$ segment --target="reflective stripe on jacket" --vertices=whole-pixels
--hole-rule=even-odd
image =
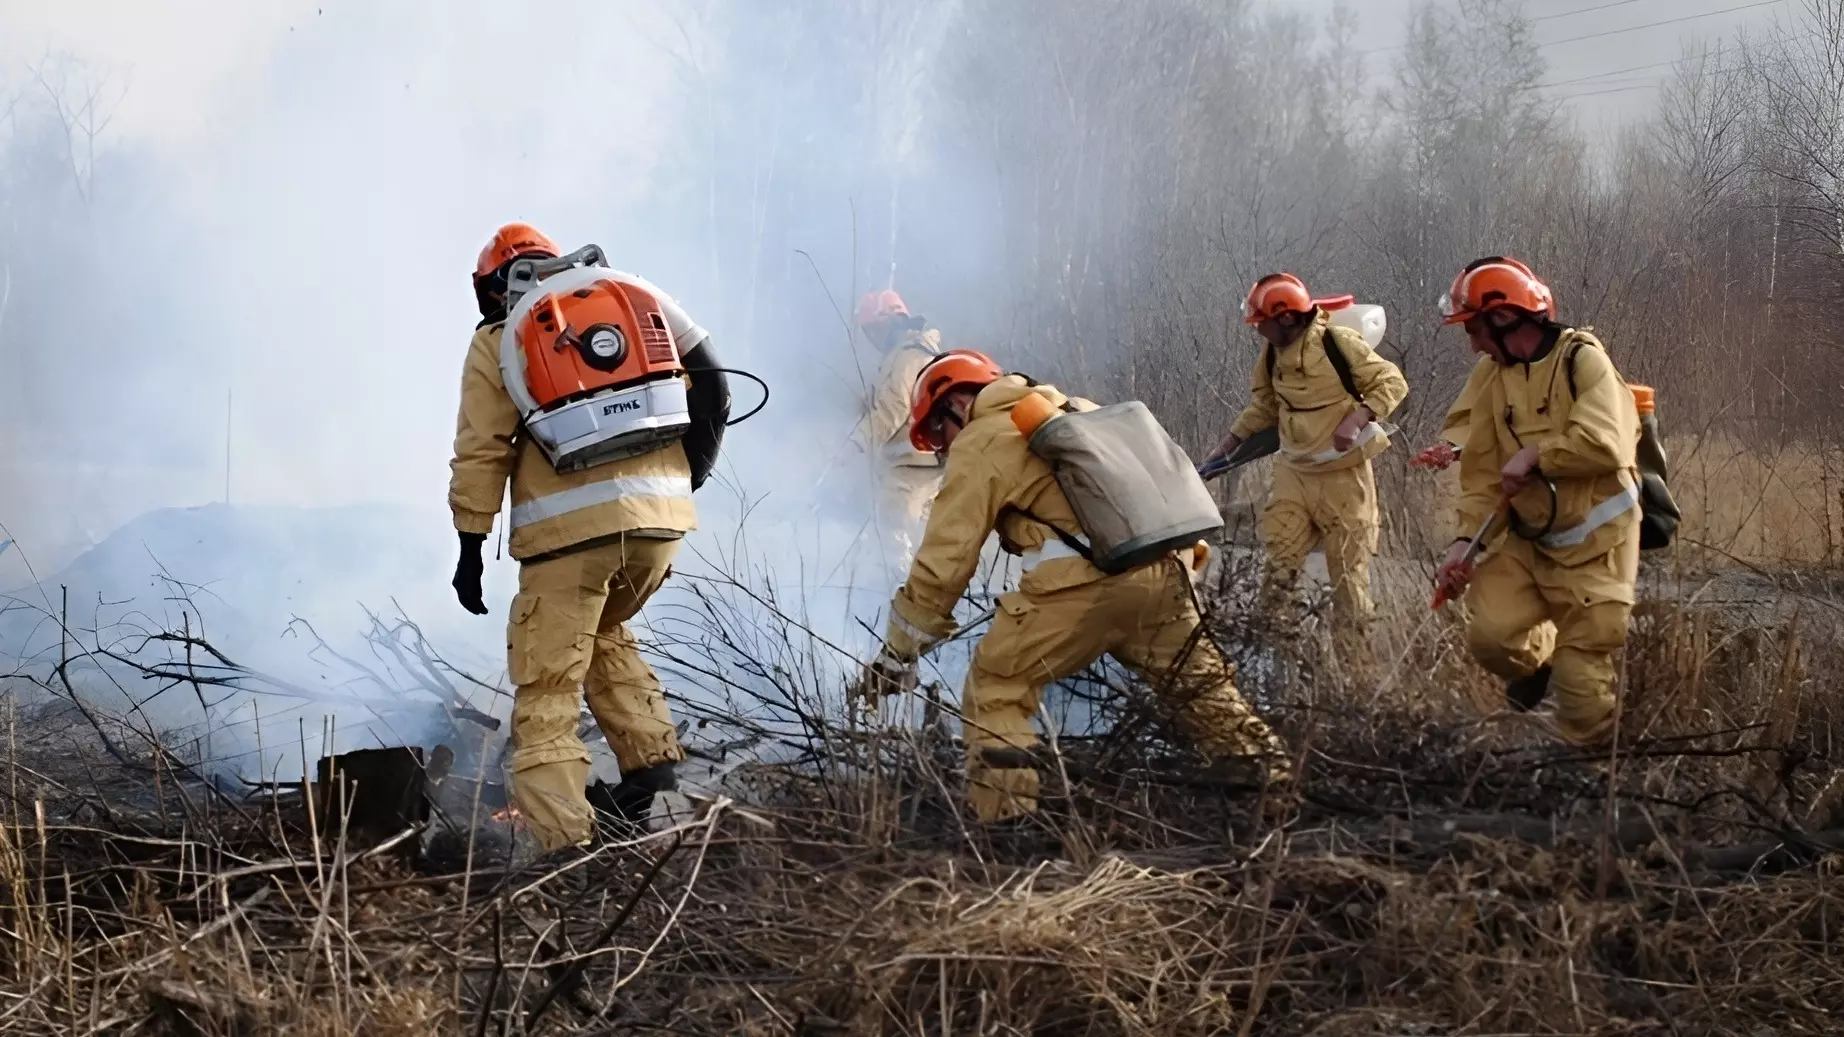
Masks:
[[[688,462],[678,442],[645,454],[568,473],[557,473],[534,441],[519,434],[520,416],[503,383],[498,353],[502,325],[494,324],[477,330],[469,346],[464,366],[448,497],[457,530],[490,535],[510,481],[509,551],[516,560],[546,555],[618,533],[643,529],[664,535],[681,534],[696,528]]]
[[[1566,567],[1601,556],[1637,532],[1639,515],[1636,507],[1638,418],[1632,395],[1599,341],[1586,331],[1566,329],[1546,356],[1534,362],[1477,367],[1462,396],[1471,398],[1460,456],[1460,494],[1456,510],[1455,536],[1470,536],[1497,504],[1502,466],[1525,445],[1538,448],[1538,479],[1512,499],[1513,508],[1540,552]],[[1572,355],[1574,391],[1567,372]],[[1548,486],[1556,488],[1553,510]]]

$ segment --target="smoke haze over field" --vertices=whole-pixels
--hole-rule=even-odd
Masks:
[[[0,555],[0,589],[48,578],[147,512],[230,501],[238,509],[327,509],[317,551],[344,551],[369,581],[304,570],[282,599],[226,603],[272,627],[303,614],[329,632],[360,626],[355,597],[400,596],[434,636],[492,658],[514,566],[489,564],[490,619],[474,620],[445,600],[453,547],[444,498],[460,362],[476,318],[468,278],[476,251],[497,224],[529,219],[570,247],[590,242],[675,295],[712,334],[721,359],[766,377],[775,395],[763,415],[731,431],[718,483],[702,491],[687,563],[745,556],[834,631],[861,643],[893,581],[867,531],[869,462],[846,443],[874,357],[842,324],[858,292],[892,283],[956,345],[979,346],[1096,397],[1142,396],[1189,447],[1214,440],[1238,402],[1252,349],[1228,316],[1252,276],[1282,264],[1391,306],[1392,349],[1416,387],[1404,426],[1427,429],[1464,370],[1466,355],[1435,338],[1425,307],[1456,265],[1486,250],[1522,250],[1554,271],[1575,314],[1608,327],[1642,373],[1687,402],[1733,391],[1720,334],[1692,342],[1661,329],[1657,299],[1706,300],[1732,332],[1775,277],[1829,285],[1827,269],[1782,267],[1783,231],[1760,220],[1762,183],[1797,183],[1769,132],[1735,143],[1745,93],[1716,74],[1737,51],[1683,52],[1685,40],[1809,30],[1814,0],[1745,6],[1723,0],[1361,2],[853,0],[482,3],[477,0],[0,3],[0,518],[20,548]],[[150,517],[89,561],[85,596],[156,594],[155,569],[270,599],[241,569],[275,566],[286,546],[253,532],[274,510],[235,516],[203,511]],[[1751,382],[1757,414],[1802,421],[1785,395],[1817,350]],[[1685,260],[1734,251],[1742,279]],[[1682,278],[1648,295],[1611,293],[1643,276]],[[1749,84],[1781,73],[1763,46]],[[734,379],[739,412],[758,399],[754,386]],[[234,551],[196,530],[236,530]]]
[[[761,366],[781,395],[759,425],[734,436],[740,453],[777,423],[845,419],[855,367],[816,280],[794,248],[812,253],[842,307],[851,289],[896,275],[925,314],[982,342],[1003,329],[991,159],[966,152],[966,110],[940,94],[941,79],[959,80],[969,24],[991,17],[983,4],[810,4],[811,14],[767,14],[746,3],[545,4],[288,2],[254,5],[192,0],[180,4],[10,3],[0,10],[0,79],[5,97],[7,307],[0,319],[6,419],[5,520],[51,566],[149,507],[223,498],[227,397],[232,500],[303,505],[386,500],[417,508],[440,504],[458,354],[473,321],[465,273],[484,233],[507,218],[530,218],[569,242],[594,241],[677,295],[714,334],[726,360]],[[1543,50],[1555,81],[1672,57],[1684,32],[1714,33],[1784,13],[1768,7]],[[1553,16],[1585,5],[1551,0],[1524,5],[1543,41],[1735,6],[1630,4],[1585,23]],[[1361,44],[1344,50],[1380,86],[1407,32],[1407,0],[1351,5]],[[1329,26],[1335,5],[1297,0],[1254,6]],[[1596,116],[1650,92],[1632,90],[1595,100]],[[77,123],[68,157],[53,100]],[[102,407],[66,403],[75,386]],[[92,158],[84,119],[100,124]]]

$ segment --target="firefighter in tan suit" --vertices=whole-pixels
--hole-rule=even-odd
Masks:
[[[1532,709],[1553,691],[1556,725],[1564,737],[1583,746],[1603,743],[1613,732],[1616,705],[1612,654],[1624,643],[1635,593],[1640,547],[1639,417],[1633,394],[1594,335],[1554,322],[1553,294],[1525,265],[1499,256],[1471,263],[1458,277],[1442,307],[1446,323],[1463,323],[1475,349],[1484,354],[1450,413],[1448,425],[1458,425],[1460,476],[1455,539],[1437,577],[1447,597],[1465,589],[1468,648],[1481,665],[1507,682],[1507,699],[1518,708]],[[1488,541],[1476,568],[1463,560],[1471,537],[1503,500],[1509,500],[1508,532]]]
[[[1233,683],[1233,668],[1203,631],[1192,591],[1189,550],[1113,576],[1096,568],[1055,533],[1082,535],[1075,514],[1047,462],[1033,454],[1009,412],[1031,393],[1087,411],[1095,405],[1003,372],[987,357],[969,350],[951,350],[924,370],[912,396],[913,445],[947,454],[944,479],[907,580],[892,601],[885,646],[866,679],[867,691],[888,694],[915,687],[917,659],[922,650],[954,632],[953,609],[975,571],[983,544],[996,529],[1007,552],[1022,556],[1024,571],[1016,591],[1001,596],[993,626],[978,644],[963,694],[962,715],[972,810],[984,822],[1004,821],[1035,811],[1040,779],[1027,754],[1037,743],[1032,724],[1043,688],[1109,654],[1139,672],[1159,690],[1175,718],[1209,757],[1260,756],[1271,779],[1285,781],[1290,771],[1279,737],[1248,707]]]
[[[1314,545],[1323,545],[1341,636],[1361,638],[1372,614],[1368,566],[1378,544],[1380,513],[1370,458],[1386,450],[1390,442],[1381,425],[1407,395],[1408,387],[1398,367],[1377,355],[1360,333],[1331,325],[1329,313],[1313,301],[1304,284],[1290,273],[1265,277],[1251,289],[1244,309],[1246,323],[1255,325],[1267,343],[1251,374],[1251,401],[1210,460],[1226,455],[1250,435],[1279,426],[1281,453],[1274,466],[1270,496],[1259,525],[1267,554],[1263,607],[1285,627],[1296,612],[1300,571]]]
[[[858,305],[856,320],[866,337],[882,354],[867,412],[858,427],[857,436],[872,456],[876,481],[878,530],[894,570],[906,570],[941,478],[940,460],[931,452],[916,450],[908,438],[910,393],[919,372],[940,354],[940,332],[911,314],[897,292],[885,290],[867,294]]]
[[[690,380],[693,425],[685,437],[648,453],[560,474],[521,427],[519,413],[503,382],[499,348],[506,318],[506,272],[516,258],[531,256],[555,258],[558,246],[527,224],[511,224],[501,229],[480,255],[474,280],[483,318],[466,352],[448,498],[462,549],[453,584],[464,608],[483,615],[481,546],[491,532],[509,481],[511,487],[510,554],[521,563],[518,593],[511,606],[507,632],[508,674],[516,689],[511,728],[510,786],[515,802],[544,851],[587,842],[595,819],[585,788],[591,760],[577,732],[583,698],[621,764],[622,784],[596,790],[604,806],[629,824],[646,819],[654,793],[675,787],[674,765],[684,757],[657,677],[641,656],[626,624],[666,579],[682,536],[696,526],[692,495],[714,466],[729,402],[708,337],[668,296],[654,291]]]

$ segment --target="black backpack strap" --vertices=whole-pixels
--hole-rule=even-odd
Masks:
[[[1052,523],[1036,515],[1028,509],[1009,505],[1004,510],[1018,514],[1051,530],[1063,544],[1093,565],[1094,557],[1092,549],[1073,534],[1069,533]]]
[[[1322,335],[1322,347],[1342,386],[1349,396],[1361,403],[1364,396],[1358,389],[1347,357],[1337,343],[1333,327],[1328,325]],[[1271,387],[1275,380],[1277,360],[1277,349],[1270,343],[1265,346],[1264,361]]]
[[[1337,340],[1334,327],[1329,325],[1323,331],[1322,340],[1324,351],[1347,394],[1362,405],[1364,399],[1356,384],[1348,359]]]

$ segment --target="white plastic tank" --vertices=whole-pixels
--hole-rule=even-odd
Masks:
[[[1331,324],[1359,332],[1373,349],[1378,348],[1384,337],[1387,325],[1384,307],[1372,304],[1354,304],[1329,311]]]

